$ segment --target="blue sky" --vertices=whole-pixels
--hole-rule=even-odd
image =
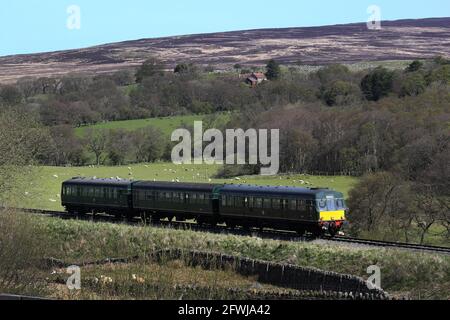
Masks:
[[[390,20],[407,18],[450,17],[450,0],[438,0],[417,1],[409,0],[296,0],[254,0],[250,1],[242,0],[85,0],[1,0],[2,6],[0,13],[0,56],[12,54],[41,52],[84,47],[100,44],[134,39],[187,34],[262,28],[306,26],[313,26],[354,22],[365,22],[368,18],[367,8],[373,4],[378,5],[381,9],[382,20]],[[81,28],[77,30],[67,29],[68,14],[66,9],[71,5],[77,5],[81,11]]]

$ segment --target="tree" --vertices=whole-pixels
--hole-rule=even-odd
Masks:
[[[361,84],[361,88],[367,100],[372,101],[377,101],[383,97],[387,96],[392,90],[393,84],[393,73],[385,68],[379,67],[372,71],[362,79]]]
[[[439,200],[436,194],[432,185],[429,185],[420,183],[416,183],[414,187],[414,198],[415,204],[418,209],[416,213],[413,217],[415,222],[417,226],[420,230],[420,244],[423,244],[425,240],[425,237],[433,225],[438,222],[441,216],[441,212],[447,210]]]
[[[34,172],[31,166],[37,163],[40,156],[44,153],[49,143],[50,138],[46,129],[42,127],[33,113],[26,110],[15,108],[0,109],[0,203],[11,200],[19,200],[28,189],[24,190],[21,188],[30,188],[30,182],[32,181]]]
[[[411,194],[408,183],[391,173],[385,172],[381,172],[364,176],[350,192],[347,204],[350,210],[348,217],[353,234],[381,232],[384,237],[392,237],[392,233],[397,228],[403,227],[406,235],[411,226],[412,218],[410,204],[413,197]],[[399,216],[399,214],[405,214],[405,216]]]
[[[122,165],[126,163],[127,158],[129,158],[131,154],[132,142],[132,134],[125,130],[121,129],[116,129],[118,130],[113,130],[109,131],[108,139],[107,144],[107,150],[109,162],[113,165]]]
[[[345,105],[350,104],[354,101],[358,99],[358,95],[360,95],[359,88],[355,85],[347,81],[337,80],[328,87],[323,88],[322,96],[325,102],[328,106],[341,105]]]
[[[86,144],[88,151],[92,152],[95,156],[95,163],[100,166],[101,161],[101,157],[105,151],[106,147],[107,138],[107,134],[106,130],[102,129],[94,129],[90,128],[86,130],[85,139]]]
[[[419,70],[423,67],[423,63],[422,62],[418,60],[414,60],[411,64],[410,63],[406,69],[407,72],[415,72]]]
[[[136,76],[136,81],[137,83],[141,83],[144,79],[148,77],[159,76],[163,75],[164,71],[164,66],[160,60],[156,58],[151,58],[147,60],[146,60],[137,71]]]
[[[22,95],[20,91],[15,86],[7,85],[9,86],[5,86],[0,89],[0,97],[4,104],[8,106],[13,106],[18,104],[21,103],[22,99]]]
[[[425,79],[423,75],[419,73],[411,73],[402,79],[402,83],[400,92],[400,96],[415,96],[420,94],[424,92],[426,88],[426,83]]]
[[[189,72],[189,68],[188,64],[184,63],[180,63],[182,64],[177,64],[175,68],[174,69],[174,73],[185,73]]]
[[[112,76],[111,74],[111,78],[117,86],[127,86],[133,84],[135,80],[134,73],[130,70],[123,70],[115,72]]]
[[[134,138],[134,143],[133,143],[136,148],[136,160],[139,162],[153,162],[162,158],[163,154],[165,150],[165,145],[162,132],[155,128],[151,127],[147,127],[136,131]]]
[[[426,77],[428,84],[430,84],[433,82],[440,82],[446,84],[450,84],[450,64],[444,64],[435,69],[432,70]]]
[[[79,138],[76,137],[74,131],[73,127],[66,125],[62,125],[58,126],[50,127],[50,133],[52,138],[53,144],[53,152],[51,152],[51,159],[48,159],[52,165],[60,166],[67,165],[81,165],[85,164],[86,160],[83,147]]]
[[[266,76],[268,80],[276,80],[280,78],[281,72],[280,66],[277,61],[276,61],[273,59],[271,59],[268,63],[266,67],[267,73],[266,71]]]

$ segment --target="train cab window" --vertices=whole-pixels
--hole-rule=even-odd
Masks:
[[[319,208],[319,210],[324,211],[327,209],[327,201],[325,199],[321,199],[317,201],[317,204]]]
[[[336,207],[339,209],[344,209],[345,207],[343,199],[336,199]]]

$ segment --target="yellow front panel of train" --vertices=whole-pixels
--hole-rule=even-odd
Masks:
[[[344,210],[339,210],[341,211],[328,211],[320,212],[320,220],[323,221],[339,221],[344,220],[346,219]]]

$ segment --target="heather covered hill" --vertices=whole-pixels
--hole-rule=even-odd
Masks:
[[[0,82],[10,82],[25,76],[55,76],[72,72],[109,72],[136,66],[150,56],[156,56],[165,61],[168,67],[173,67],[177,62],[188,61],[201,65],[211,65],[218,69],[227,69],[237,63],[248,66],[256,66],[264,64],[269,58],[274,58],[283,63],[296,63],[300,61],[305,64],[321,65],[331,63],[346,63],[363,61],[396,60],[409,60],[419,58],[428,58],[440,55],[449,57],[450,37],[450,18],[429,18],[431,19],[387,21],[382,22],[382,30],[368,30],[365,23],[303,28],[266,29],[180,36],[152,39],[145,39],[109,44],[82,49],[45,53],[0,57]]]

